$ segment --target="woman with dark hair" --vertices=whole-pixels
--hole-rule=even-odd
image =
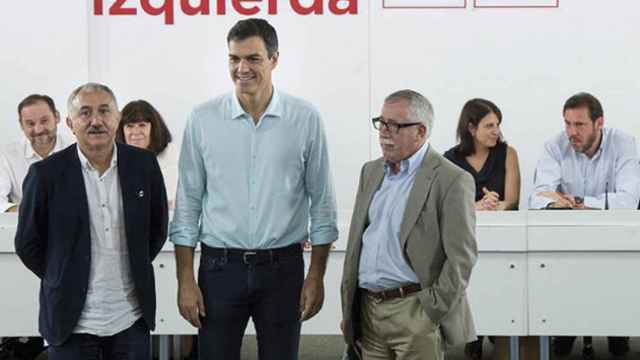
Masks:
[[[136,100],[125,105],[121,112],[121,119],[116,134],[116,141],[130,145],[146,149],[156,154],[159,163],[165,180],[165,184],[169,201],[169,208],[172,209],[177,185],[177,159],[170,145],[172,138],[171,134],[162,117],[158,111],[149,103],[143,100]]]
[[[503,140],[500,128],[502,120],[502,114],[500,110],[493,102],[483,99],[472,99],[467,102],[462,109],[457,128],[457,138],[459,143],[444,154],[445,157],[471,174],[475,180],[476,188],[476,210],[514,210],[518,208],[520,188],[520,175],[517,154],[514,148],[506,144]],[[509,358],[509,337],[495,337],[496,346],[494,359],[500,360]],[[465,346],[465,354],[472,359],[477,360],[482,359],[482,346],[483,336],[476,341],[469,343]],[[520,352],[523,358],[537,358],[537,349],[531,349],[527,351],[529,339],[522,339]]]
[[[457,138],[459,143],[445,153],[445,157],[470,173],[474,178],[476,185],[476,210],[510,210],[518,208],[520,188],[520,175],[517,154],[514,148],[508,145],[503,141],[500,129],[502,114],[499,108],[492,102],[484,99],[472,99],[465,104],[461,113],[457,129]]]

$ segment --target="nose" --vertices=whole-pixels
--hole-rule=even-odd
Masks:
[[[40,134],[45,128],[45,126],[41,124],[39,124],[39,123],[35,125],[34,129],[36,134]]]
[[[568,136],[572,136],[576,135],[577,132],[575,127],[571,125],[566,125],[565,128],[566,132]]]
[[[245,59],[241,59],[238,64],[238,71],[241,72],[245,72],[249,70],[249,68],[248,61]]]

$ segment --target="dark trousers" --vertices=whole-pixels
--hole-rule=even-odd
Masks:
[[[258,346],[258,359],[263,360],[297,360],[300,335],[300,294],[304,278],[304,264],[301,247],[296,244],[287,248],[257,251],[247,251],[216,249],[203,246],[198,276],[199,285],[203,295],[206,314],[201,320],[203,326],[199,330],[199,360],[239,360],[242,340],[248,320],[252,318],[256,330]]]
[[[112,336],[102,337],[86,334],[72,334],[62,345],[56,346],[50,345],[48,349],[48,360],[147,360],[151,359],[150,350],[150,338],[149,329],[144,321],[141,317],[132,326],[125,330]]]

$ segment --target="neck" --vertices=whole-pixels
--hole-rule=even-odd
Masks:
[[[52,151],[55,146],[57,140],[54,140],[51,144],[46,146],[34,147],[32,145],[33,150],[43,159],[47,157]]]
[[[481,157],[486,155],[490,152],[490,148],[476,142],[474,145],[474,153],[470,156],[479,156]]]
[[[602,130],[601,130],[598,135],[598,139],[594,143],[589,149],[585,151],[585,155],[589,158],[592,158],[595,154],[599,148],[601,144],[603,137],[603,135]]]
[[[267,91],[260,91],[254,94],[250,94],[236,93],[239,100],[240,104],[245,111],[251,115],[255,123],[257,123],[266,110],[267,107],[272,97],[273,93],[273,87],[270,85]]]
[[[113,156],[114,147],[113,143],[106,147],[94,149],[80,147],[80,150],[94,168],[97,169],[100,175],[104,174],[109,167]]]

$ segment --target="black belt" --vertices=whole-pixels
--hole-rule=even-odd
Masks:
[[[258,249],[252,250],[246,249],[218,248],[210,247],[204,244],[201,244],[201,251],[204,256],[214,257],[216,258],[223,257],[229,262],[240,262],[246,264],[253,264],[272,263],[282,258],[297,256],[301,256],[302,252],[302,244],[293,244],[286,247],[269,249]]]
[[[362,288],[361,287],[361,291],[365,294],[379,301],[383,301],[398,298],[402,298],[419,291],[422,289],[420,284],[410,284],[398,288],[379,291],[374,291]]]

